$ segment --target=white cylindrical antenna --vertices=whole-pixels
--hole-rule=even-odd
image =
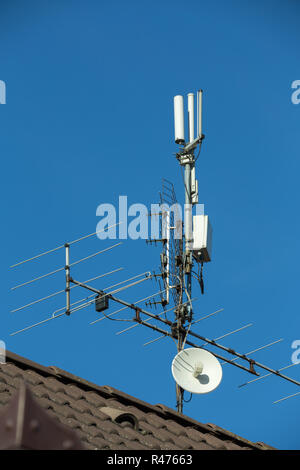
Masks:
[[[193,93],[189,93],[188,96],[188,113],[189,133],[189,142],[192,142],[194,139],[194,95]]]
[[[174,97],[174,115],[175,137],[175,142],[178,144],[183,144],[185,143],[184,134],[184,112],[183,97],[182,95],[178,95]]]
[[[202,97],[203,91],[201,88],[197,93],[197,131],[198,137],[201,137],[202,135]]]

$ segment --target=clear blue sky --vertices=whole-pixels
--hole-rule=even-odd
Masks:
[[[96,230],[96,207],[102,203],[117,203],[119,195],[127,195],[129,203],[140,202],[146,204],[157,202],[162,177],[168,177],[175,185],[178,198],[183,196],[181,175],[174,154],[176,146],[173,142],[173,95],[204,89],[203,129],[206,137],[197,171],[200,188],[200,202],[204,203],[214,228],[213,262],[205,269],[206,293],[202,297],[195,283],[193,293],[200,298],[195,305],[196,318],[221,308],[225,311],[194,327],[196,332],[214,338],[253,321],[254,326],[222,341],[243,353],[282,337],[283,342],[254,356],[257,360],[278,368],[291,363],[291,343],[300,338],[299,305],[299,170],[300,106],[291,103],[291,83],[300,78],[299,47],[299,3],[295,1],[143,1],[11,1],[0,2],[0,78],[7,84],[7,104],[0,106],[1,189],[2,213],[1,245],[2,315],[0,338],[6,341],[8,349],[45,365],[55,365],[101,385],[107,384],[153,404],[162,403],[175,408],[174,384],[169,367],[176,350],[173,341],[166,339],[147,347],[141,345],[156,335],[141,326],[125,335],[114,335],[127,324],[106,320],[91,327],[88,323],[98,317],[92,307],[19,335],[9,336],[13,331],[50,316],[54,309],[65,304],[63,295],[12,314],[9,310],[65,287],[63,273],[10,293],[11,286],[64,265],[64,253],[59,252],[13,270],[8,268],[14,262]],[[238,385],[253,377],[225,364],[221,386],[211,394],[194,398],[185,407],[186,414],[202,422],[211,422],[253,441],[262,441],[279,448],[300,448],[299,423],[299,396],[273,406],[273,401],[300,389],[273,376],[239,390]],[[159,249],[147,247],[144,241],[129,242],[73,270],[74,277],[83,280],[121,266],[124,270],[93,285],[104,288],[143,271],[157,269],[159,262]],[[94,239],[83,242],[71,251],[72,261],[112,244]],[[159,288],[151,280],[122,294],[123,298],[132,301],[155,292]],[[300,379],[299,365],[288,371],[291,377]],[[78,289],[72,300],[85,296]]]

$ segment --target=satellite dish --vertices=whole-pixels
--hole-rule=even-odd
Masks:
[[[180,351],[174,358],[172,364],[172,374],[177,384],[186,391],[193,393],[201,394],[208,393],[217,388],[221,381],[222,377],[222,368],[216,357],[211,353],[200,348],[191,348]]]

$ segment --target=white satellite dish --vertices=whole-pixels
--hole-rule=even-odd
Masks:
[[[211,353],[200,348],[189,348],[179,352],[172,361],[172,374],[177,384],[183,389],[189,392],[200,394],[208,393],[217,388],[221,381],[222,377],[222,368],[216,357]]]

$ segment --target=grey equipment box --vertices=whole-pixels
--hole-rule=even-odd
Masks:
[[[193,218],[193,254],[196,260],[200,262],[211,262],[212,244],[212,228],[210,224],[209,219],[207,215],[194,215]]]

